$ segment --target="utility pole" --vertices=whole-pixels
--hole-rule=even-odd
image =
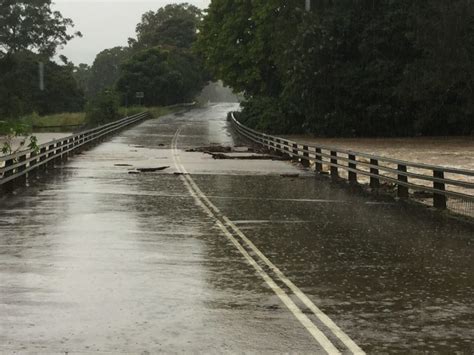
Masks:
[[[305,0],[305,7],[306,11],[309,11],[307,12],[311,11],[311,0]]]
[[[45,88],[44,83],[44,64],[43,62],[39,62],[39,87],[40,91],[44,91]]]

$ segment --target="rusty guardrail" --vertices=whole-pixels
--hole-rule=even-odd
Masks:
[[[144,112],[109,123],[95,128],[80,132],[76,134],[39,145],[38,149],[33,149],[21,151],[14,154],[4,156],[0,156],[0,186],[15,183],[19,180],[25,180],[30,173],[34,171],[45,167],[49,164],[66,159],[70,155],[80,151],[95,143],[99,142],[108,136],[126,127],[150,117],[150,113]]]
[[[259,144],[270,150],[285,154],[307,167],[313,164],[316,172],[321,173],[327,171],[333,179],[341,179],[341,172],[345,171],[349,182],[358,184],[358,176],[368,176],[370,187],[379,189],[381,181],[392,184],[396,187],[397,196],[402,199],[409,199],[411,191],[422,192],[425,199],[431,199],[433,206],[439,209],[444,209],[448,207],[456,212],[474,217],[474,195],[470,193],[474,187],[474,171],[411,162],[321,145],[308,145],[256,131],[240,123],[232,112],[230,119],[237,132],[254,142]]]

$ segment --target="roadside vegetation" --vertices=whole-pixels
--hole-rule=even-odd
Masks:
[[[407,136],[430,135],[468,135],[474,133],[474,2],[466,0],[400,1],[383,0],[379,1],[312,1],[312,12],[304,11],[304,0],[279,0],[251,1],[213,0],[200,29],[197,48],[211,73],[225,84],[246,95],[241,119],[252,127],[274,133],[301,133],[325,136]]]
[[[210,79],[200,58],[192,49],[197,37],[197,30],[203,18],[201,10],[189,4],[173,4],[144,14],[142,20],[137,26],[136,38],[130,38],[127,46],[105,49],[98,54],[92,66],[85,64],[76,65],[63,56],[53,61],[58,48],[74,38],[82,36],[81,32],[73,32],[74,22],[51,10],[51,0],[23,1],[4,0],[0,9],[0,133],[7,142],[18,137],[24,137],[28,140],[34,128],[57,127],[68,132],[79,126],[91,127],[146,110],[157,116],[167,113],[172,109],[161,107],[192,101]],[[8,142],[3,151],[11,152]],[[143,93],[143,97],[138,98],[136,93]]]

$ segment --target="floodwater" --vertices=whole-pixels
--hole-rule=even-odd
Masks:
[[[284,136],[288,139],[312,146],[325,146],[348,150],[416,163],[432,165],[474,171],[474,137],[443,137],[393,138],[374,138],[346,139],[310,138],[302,136]],[[474,205],[462,199],[449,197],[447,203],[448,208],[456,213],[474,218]],[[474,176],[470,176],[461,174],[445,173],[445,178],[461,182],[466,182],[474,184]],[[444,188],[448,191],[470,195],[474,195],[474,190],[470,188],[447,184]],[[433,183],[424,179],[409,178],[409,182],[421,186],[432,187]],[[430,169],[408,168],[408,172],[430,176],[434,173]],[[433,205],[432,198],[421,195],[415,198],[426,205]],[[359,173],[358,179],[359,183],[368,184],[370,178]],[[380,170],[380,174],[397,179],[397,174]],[[388,168],[397,169],[397,164],[389,163],[380,163]],[[347,179],[349,173],[341,169],[340,176]],[[369,172],[369,168],[359,164],[358,169]],[[329,171],[329,165],[325,164],[322,169]],[[362,161],[369,162],[364,157]],[[414,194],[414,189],[409,191]]]
[[[474,353],[474,314],[473,227],[439,219],[425,211],[354,194],[287,162],[266,160],[215,160],[208,154],[185,150],[213,145],[243,145],[241,140],[233,134],[225,117],[236,105],[219,104],[141,123],[91,150],[75,156],[43,177],[31,182],[32,186],[0,199],[0,353],[123,353],[144,354],[162,352],[227,353],[246,352],[323,353],[332,347],[346,354],[359,348],[368,353],[406,353],[411,352]],[[170,166],[157,173],[129,174],[131,169]],[[327,321],[313,306],[329,317]]]
[[[59,139],[64,138],[71,135],[71,133],[57,132],[59,133],[50,132],[46,133],[32,133],[37,139],[39,145],[55,140]],[[30,142],[28,138],[19,137],[15,137],[12,141],[12,150],[14,151],[20,148],[22,142],[25,142],[23,150],[27,150],[27,147]],[[7,139],[3,136],[0,136],[0,147],[3,147]],[[0,151],[0,155],[2,154]]]
[[[317,144],[360,152],[417,163],[450,167],[467,170],[474,170],[474,136],[460,137],[428,137],[406,138],[362,138],[358,139],[352,138],[310,138],[302,136],[286,136],[287,138],[317,146]]]

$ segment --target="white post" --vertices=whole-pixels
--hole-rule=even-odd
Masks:
[[[39,87],[40,91],[44,91],[45,87],[44,86],[44,64],[43,62],[39,62]]]
[[[311,0],[305,0],[305,7],[306,11],[311,11]]]

